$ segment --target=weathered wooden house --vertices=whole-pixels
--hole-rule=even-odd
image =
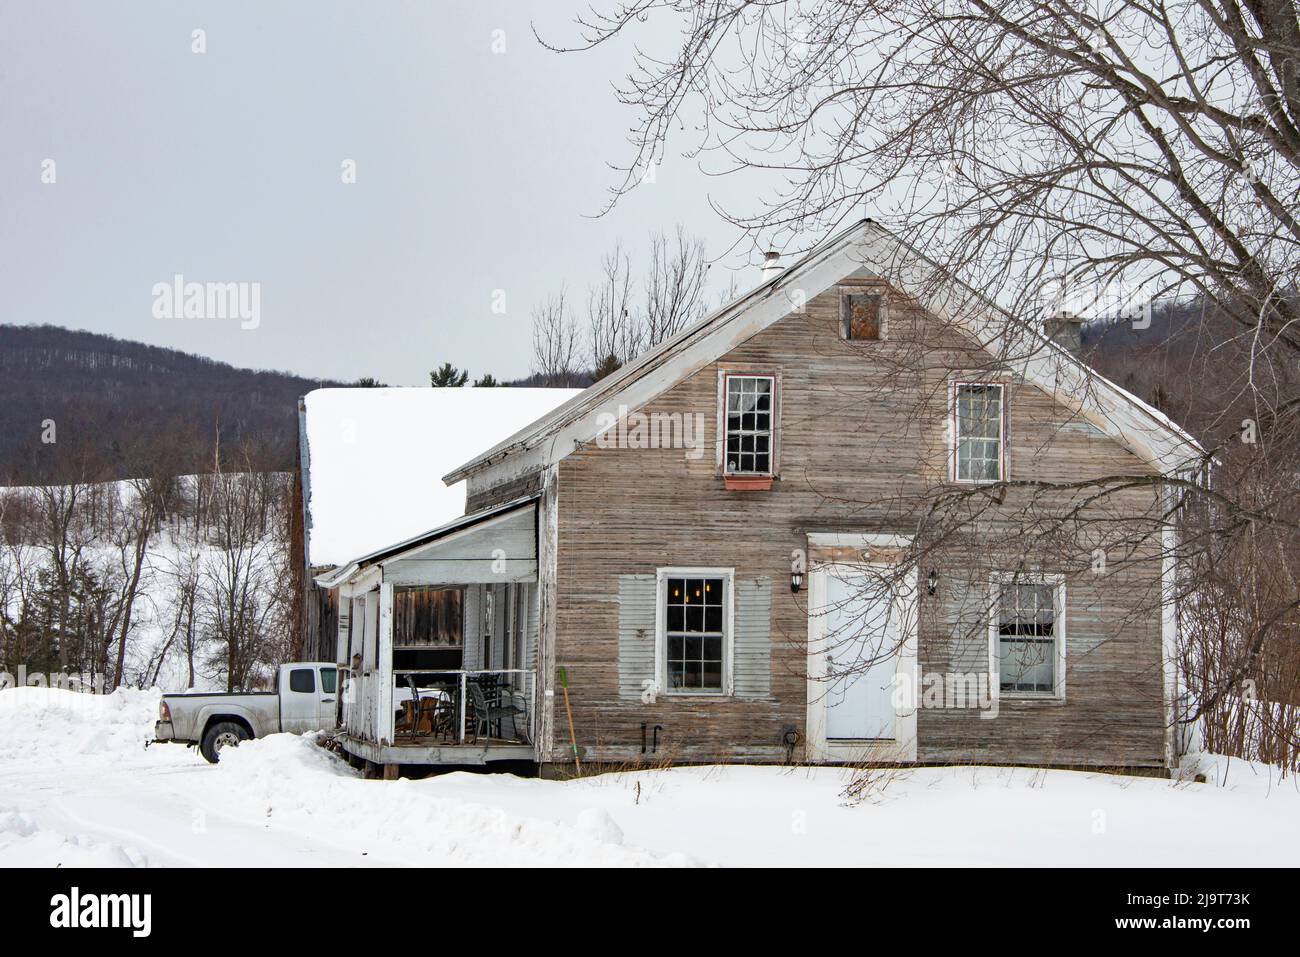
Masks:
[[[535,760],[545,772],[643,762],[979,762],[1167,768],[1176,762],[1173,565],[1165,476],[1197,473],[1203,453],[1194,440],[1158,412],[1099,376],[1051,336],[1009,318],[879,226],[863,220],[783,269],[768,269],[760,286],[449,472],[446,482],[467,481],[467,513],[435,530],[355,559],[320,580],[343,595],[337,660],[359,664],[345,746],[379,765]],[[461,588],[464,657],[456,669],[444,658],[411,659],[398,648],[401,593],[415,586]],[[1132,476],[1131,488],[1092,500],[1080,487],[1115,475]],[[1092,535],[1101,526],[1128,530],[1122,554],[1104,555]]]

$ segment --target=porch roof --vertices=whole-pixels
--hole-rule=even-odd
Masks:
[[[375,566],[409,560],[430,559],[437,560],[437,556],[429,554],[430,548],[470,530],[526,509],[531,522],[530,526],[535,532],[536,495],[529,495],[461,516],[435,528],[360,556],[315,578],[317,584],[326,588],[333,588],[355,579]],[[507,559],[533,561],[535,575],[536,539],[534,534],[531,538],[532,554],[524,555],[529,546],[525,544],[518,555],[507,555]],[[493,545],[495,541],[490,539],[483,542],[483,549]],[[490,551],[479,560],[486,561],[491,559]],[[461,581],[474,580],[461,577]]]

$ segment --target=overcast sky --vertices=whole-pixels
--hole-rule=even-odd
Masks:
[[[671,161],[608,217],[596,219],[615,175],[605,163],[628,161],[632,112],[618,104],[609,86],[629,69],[627,47],[560,56],[541,49],[529,25],[559,40],[575,38],[570,0],[221,3],[4,0],[0,19],[0,323],[54,323],[191,351],[241,365],[349,380],[370,374],[392,384],[427,385],[427,370],[443,360],[509,378],[529,371],[531,306],[563,285],[582,303],[604,252],[618,239],[640,254],[649,231],[681,224],[704,239],[713,255],[725,254],[737,234],[708,207],[709,196],[736,204],[741,183],[704,175],[690,160]],[[260,283],[259,322],[247,330],[235,319],[157,318],[153,289],[178,274],[187,281]],[[712,268],[711,307],[749,253],[730,253]],[[193,31],[203,29],[207,52],[193,53]],[[505,292],[505,315],[492,312],[495,290]],[[342,182],[347,160],[355,161],[356,183]],[[737,274],[742,288],[757,280],[756,268]]]

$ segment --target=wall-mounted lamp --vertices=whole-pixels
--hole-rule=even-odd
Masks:
[[[938,586],[939,576],[937,570],[931,569],[928,574],[926,580],[927,594],[931,597],[935,596]]]
[[[804,577],[803,573],[796,571],[792,571],[791,576],[791,589],[792,593],[799,593],[802,587]]]
[[[791,593],[798,593],[802,587],[807,563],[806,554],[803,549],[795,548],[791,553]]]

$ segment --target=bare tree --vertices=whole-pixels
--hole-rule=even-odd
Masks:
[[[46,551],[46,573],[52,577],[54,606],[48,615],[43,632],[44,658],[52,665],[55,658],[60,668],[83,664],[83,649],[73,632],[74,592],[83,572],[83,563],[94,538],[94,531],[86,504],[91,496],[92,488],[89,482],[74,482],[69,484],[37,486],[33,491],[39,524],[36,537]]]
[[[639,353],[641,346],[641,332],[638,320],[632,311],[632,283],[629,257],[620,244],[602,258],[601,275],[597,284],[589,290],[587,311],[588,317],[588,360],[597,380],[611,373]]]
[[[543,385],[553,387],[577,385],[581,377],[578,365],[580,354],[578,331],[563,290],[549,298],[532,312],[533,359],[532,372],[541,379]]]
[[[14,491],[0,491],[0,670],[13,674],[18,667],[33,661],[40,636],[35,629],[31,611],[37,584],[37,570],[40,564],[37,547],[29,543],[27,536],[27,520],[31,497],[24,490]]]
[[[209,663],[225,680],[227,691],[247,687],[257,679],[264,665],[274,663],[272,626],[276,577],[272,568],[275,544],[268,536],[266,507],[272,475],[255,471],[246,451],[233,459],[241,465],[240,471],[229,471],[218,456],[212,478],[208,542],[212,547],[203,560],[200,590],[202,618],[206,637],[213,647]]]
[[[139,467],[141,476],[127,481],[123,488],[130,495],[116,536],[123,587],[111,624],[117,634],[117,653],[112,685],[120,686],[124,678],[134,612],[151,546],[160,528],[176,479],[170,455],[164,450],[151,444]]]
[[[633,189],[679,127],[705,131],[686,149],[725,156],[732,171],[777,172],[778,182],[759,209],[729,213],[737,224],[769,235],[776,249],[813,238],[866,208],[978,289],[1001,290],[1012,311],[1022,315],[1042,299],[1044,281],[1091,286],[1120,282],[1151,297],[1170,291],[1201,293],[1247,330],[1261,321],[1268,336],[1300,343],[1291,305],[1276,301],[1276,291],[1294,284],[1300,251],[1294,198],[1300,188],[1300,29],[1294,4],[1181,1],[1154,6],[1119,0],[1082,4],[964,0],[661,3],[656,0],[624,0],[582,20],[585,45],[604,43],[653,19],[675,18],[682,37],[675,58],[641,56],[618,96],[637,111],[636,154],[614,195]]]
[[[679,223],[672,238],[661,232],[652,235],[648,270],[645,280],[645,304],[643,322],[643,344],[645,348],[652,348],[702,318],[706,311],[705,291],[708,269],[703,240],[688,235]]]

